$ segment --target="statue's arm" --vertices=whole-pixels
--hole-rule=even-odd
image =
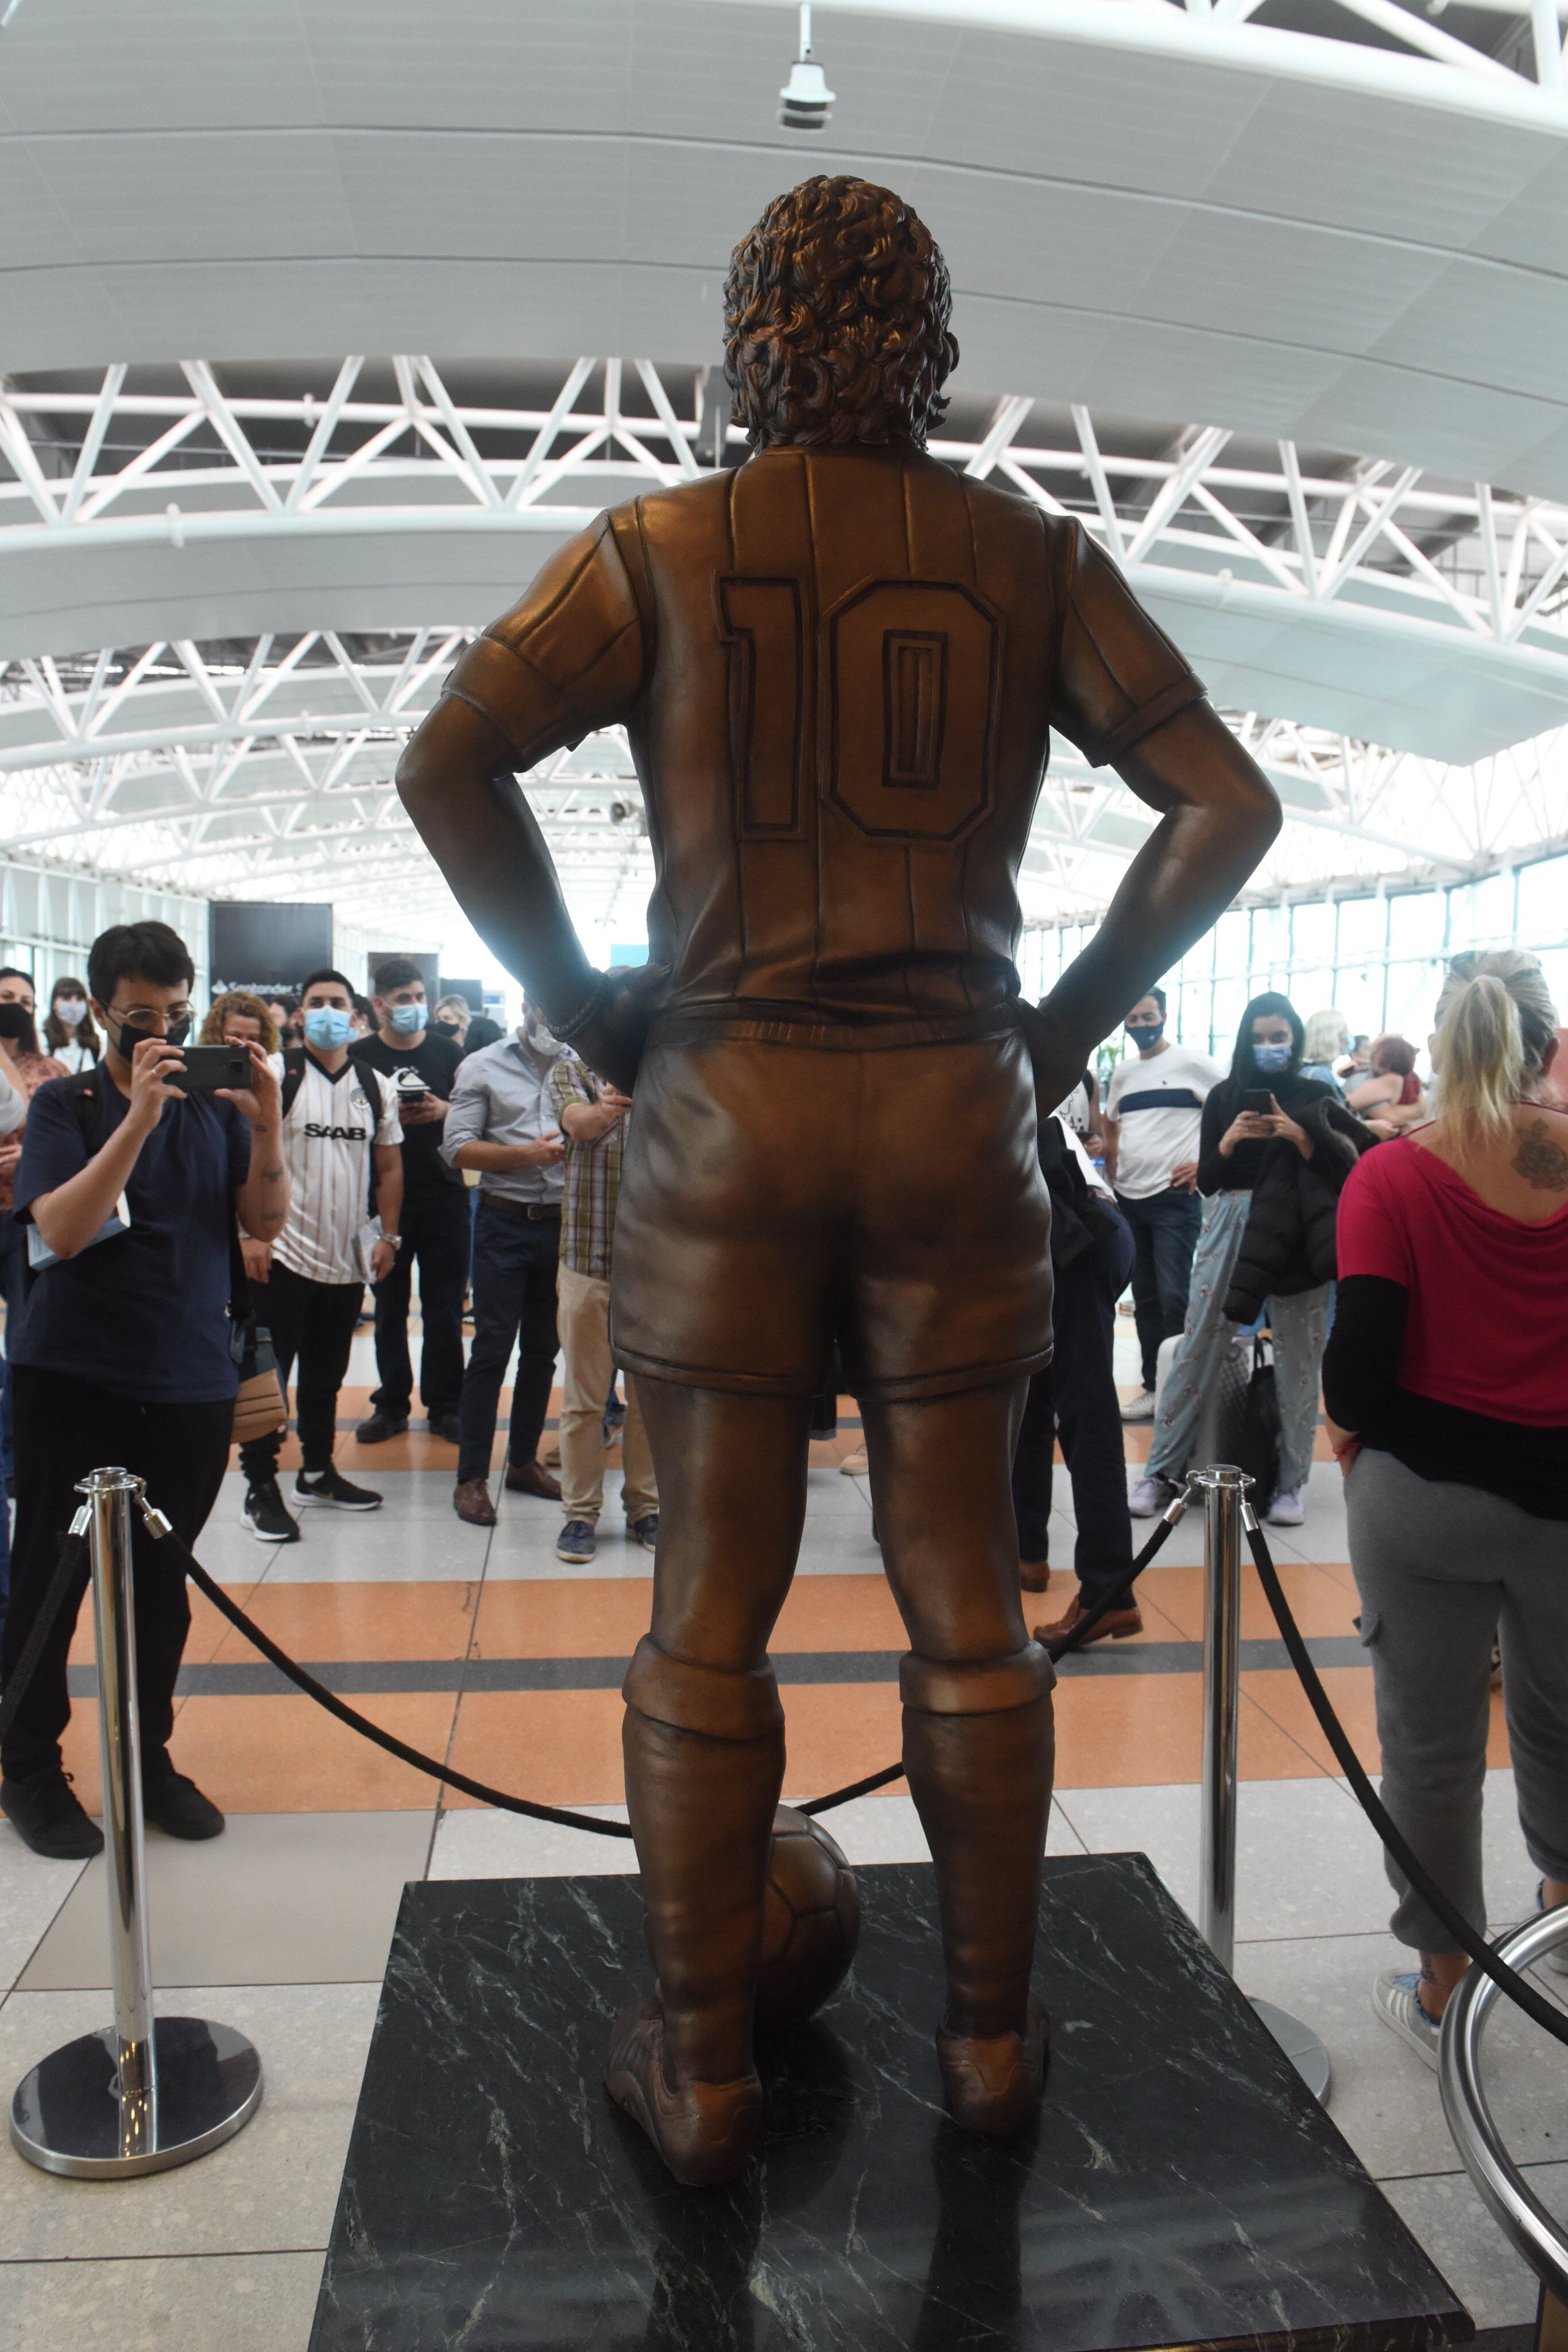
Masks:
[[[1040,1006],[1030,1038],[1041,1101],[1055,1103],[1128,1010],[1214,922],[1250,876],[1281,828],[1281,812],[1277,795],[1257,765],[1207,701],[1195,699],[1110,761],[1136,796],[1159,813],[1160,821],[1130,866],[1093,938]]]
[[[411,740],[397,768],[397,790],[417,830],[475,929],[506,968],[523,982],[530,998],[554,1018],[567,1023],[590,994],[595,977],[571,922],[549,851],[512,768],[517,755],[493,722],[455,693],[441,699]]]
[[[663,975],[646,972],[612,986],[591,965],[575,931],[548,846],[517,777],[547,755],[631,714],[642,691],[643,661],[642,619],[608,518],[603,518],[548,562],[523,601],[467,649],[448,678],[443,698],[413,736],[397,768],[396,787],[411,818],[475,929],[553,1023],[567,1028],[585,1061],[629,1092],[648,1020],[646,999]]]

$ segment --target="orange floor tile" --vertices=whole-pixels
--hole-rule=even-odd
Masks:
[[[624,1800],[621,1738],[624,1709],[618,1688],[606,1690],[528,1693],[475,1692],[464,1695],[451,1749],[453,1765],[471,1777],[512,1793],[553,1805],[619,1803]],[[477,1801],[456,1790],[448,1790],[446,1803],[463,1808]]]
[[[260,1628],[299,1662],[461,1659],[468,1650],[478,1589],[476,1583],[288,1583],[263,1586],[245,1606]],[[225,1665],[258,1659],[259,1654],[241,1633],[225,1626],[226,1638],[214,1655]]]
[[[416,1809],[436,1803],[437,1781],[385,1753],[301,1696],[192,1697],[179,1706],[171,1751],[179,1769],[190,1774],[225,1812],[336,1811]],[[444,1759],[455,1713],[455,1693],[371,1696],[352,1702],[361,1712],[412,1746]]]

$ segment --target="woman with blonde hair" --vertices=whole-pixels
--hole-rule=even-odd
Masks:
[[[1536,1900],[1550,1908],[1568,1899],[1568,1120],[1548,1077],[1559,1044],[1556,1014],[1537,958],[1512,950],[1455,958],[1443,985],[1431,1046],[1439,1116],[1366,1154],[1343,1188],[1338,1219],[1338,1310],[1323,1370],[1330,1434],[1346,1477],[1350,1549],[1374,1672],[1385,1802],[1426,1869],[1479,1932],[1485,1932],[1481,1835],[1493,1642],[1500,1641],[1505,1705],[1523,1840],[1541,1879]],[[1391,1861],[1394,1936],[1419,1955],[1419,1972],[1383,1974],[1373,1990],[1377,2014],[1435,2069],[1442,2010],[1469,1961]]]
[[[278,1057],[281,1052],[278,1027],[267,1003],[248,991],[229,991],[215,996],[203,1024],[198,1043],[203,1045],[257,1043],[270,1060]]]

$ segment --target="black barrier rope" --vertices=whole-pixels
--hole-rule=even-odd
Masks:
[[[1531,2020],[1561,2042],[1568,2046],[1568,2016],[1543,1998],[1467,1921],[1419,1864],[1376,1794],[1328,1698],[1290,1607],[1256,1515],[1246,1505],[1243,1517],[1253,1560],[1289,1655],[1320,1725],[1354,1791],[1386,1850],[1417,1893],[1470,1958]]]
[[[630,1824],[518,1798],[478,1781],[404,1743],[346,1704],[274,1643],[201,1567],[159,1511],[141,1496],[138,1502],[150,1534],[169,1545],[184,1564],[184,1572],[209,1601],[289,1680],[347,1726],[410,1766],[498,1809],[601,1835],[631,1838]],[[1186,1508],[1185,1494],[1168,1507],[1121,1591],[1076,1622],[1068,1636],[1050,1652],[1053,1661],[1080,1646],[1107,1612],[1126,1602],[1133,1582],[1155,1555]],[[807,1815],[820,1814],[903,1777],[901,1762],[799,1807]]]

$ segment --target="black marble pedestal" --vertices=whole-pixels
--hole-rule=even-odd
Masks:
[[[622,1876],[411,1885],[404,1893],[310,2345],[322,2352],[1112,2352],[1112,2347],[1239,2345],[1328,2352],[1406,2352],[1467,2339],[1470,2320],[1140,1855],[1048,1861],[1037,1975],[1054,2020],[1051,2080],[1039,2126],[1021,2142],[980,2142],[946,2118],[931,2039],[942,1996],[932,1871],[919,1865],[862,1868],[863,1930],[853,1976],[820,2019],[763,2057],[768,2116],[758,2158],[734,2190],[682,2190],[600,2087],[609,2021],[647,1976],[637,1880]]]

